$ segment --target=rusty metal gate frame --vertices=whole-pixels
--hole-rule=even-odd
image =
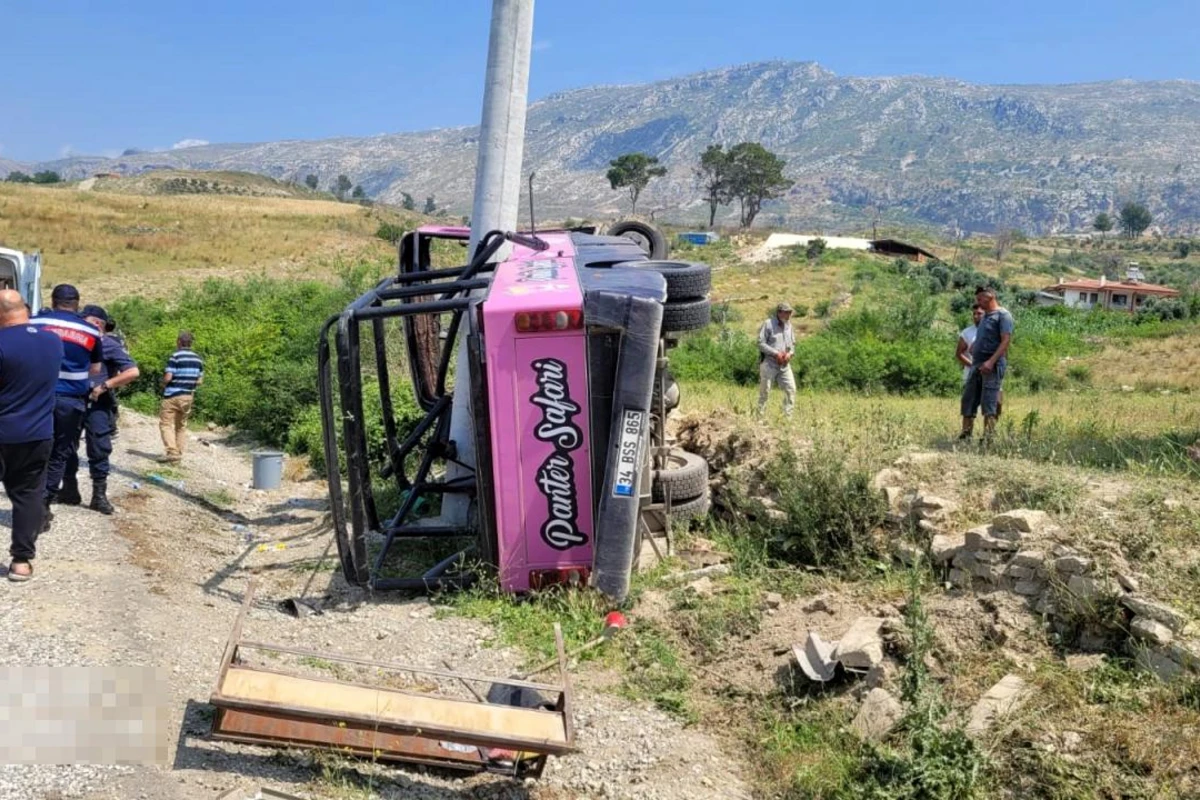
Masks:
[[[549,755],[575,753],[572,714],[572,690],[568,674],[561,627],[555,623],[555,639],[560,684],[556,685],[502,678],[491,678],[341,656],[282,645],[255,642],[243,639],[243,625],[256,590],[252,579],[228,639],[210,703],[216,707],[211,730],[212,739],[250,744],[307,749],[324,749],[344,755],[380,761],[410,763],[470,772],[490,772],[517,777],[540,777]],[[458,728],[422,728],[350,713],[333,717],[327,712],[264,701],[250,702],[221,693],[231,667],[267,674],[291,675],[283,671],[244,665],[239,656],[246,650],[266,651],[458,681],[469,687],[472,682],[504,685],[548,693],[554,697],[554,713],[562,718],[565,746],[514,737],[490,736]],[[488,748],[514,752],[511,763],[487,760]],[[365,684],[316,677],[307,679],[324,683],[378,689]],[[476,699],[480,704],[508,708],[512,706]],[[442,741],[461,746],[451,751],[441,746]],[[400,694],[421,694],[406,690]]]

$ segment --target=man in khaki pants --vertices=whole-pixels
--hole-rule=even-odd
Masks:
[[[794,409],[796,389],[795,379],[790,364],[795,348],[795,336],[790,321],[794,309],[787,303],[781,303],[777,306],[775,315],[764,322],[760,328],[757,341],[760,354],[759,374],[760,380],[758,414],[764,413],[770,388],[776,384],[784,393],[784,414],[790,418]]]
[[[181,460],[185,446],[187,423],[192,410],[195,389],[202,383],[204,367],[202,358],[192,350],[193,336],[189,331],[182,331],[177,340],[177,348],[168,361],[163,378],[163,398],[160,410],[160,431],[166,452],[162,460],[168,462],[177,462]]]

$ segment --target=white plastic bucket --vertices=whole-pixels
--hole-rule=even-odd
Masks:
[[[281,484],[283,465],[283,453],[275,451],[256,451],[252,453],[253,459],[253,488],[259,490],[270,490],[279,488]]]

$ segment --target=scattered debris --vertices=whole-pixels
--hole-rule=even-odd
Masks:
[[[1174,637],[1171,628],[1153,619],[1138,616],[1134,618],[1130,626],[1130,634],[1134,637],[1153,645],[1164,646],[1170,644]]]
[[[244,790],[235,788],[219,796],[216,800],[304,800],[306,799],[296,795],[288,794],[267,788],[260,788],[256,790],[251,794],[246,794]]]
[[[902,704],[889,692],[881,688],[873,688],[867,694],[857,714],[851,724],[852,729],[864,740],[877,742],[883,740],[902,718],[904,711]]]
[[[851,670],[866,671],[883,661],[884,656],[882,630],[884,619],[877,617],[860,617],[852,624],[850,629],[842,636],[833,655],[842,665]]]
[[[830,599],[828,595],[822,594],[809,601],[802,609],[805,613],[821,613],[834,614],[833,608],[830,604]]]
[[[991,728],[994,723],[1016,711],[1026,699],[1028,692],[1025,680],[1014,674],[1009,674],[989,689],[971,710],[969,719],[965,730],[968,735],[976,736],[984,733]]]
[[[722,564],[731,558],[731,554],[716,549],[714,543],[706,539],[698,538],[692,540],[688,547],[676,552],[676,556],[691,569],[699,569]]]
[[[807,636],[804,645],[794,645],[792,651],[797,663],[806,676],[817,682],[827,682],[835,676],[838,662],[834,655],[838,643],[825,643],[818,634],[810,631]]]
[[[729,575],[732,571],[731,565],[725,563],[721,563],[702,568],[669,574],[663,578],[664,584],[675,585],[692,582],[700,578],[708,578]]]
[[[1185,615],[1168,605],[1148,600],[1136,595],[1126,595],[1121,598],[1121,603],[1136,615],[1162,623],[1176,633],[1183,632],[1188,623],[1188,619]]]

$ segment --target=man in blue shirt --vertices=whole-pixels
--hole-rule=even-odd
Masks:
[[[75,472],[67,473],[67,467],[72,453],[77,452],[84,422],[87,399],[91,391],[91,377],[103,369],[101,333],[78,314],[80,298],[77,289],[69,284],[55,286],[52,293],[52,309],[33,318],[30,324],[55,333],[62,340],[63,350],[56,387],[54,406],[54,441],[46,474],[44,532],[48,529],[53,516],[49,505],[60,500],[65,504],[79,504],[81,500]]]
[[[44,481],[54,433],[54,398],[64,346],[58,336],[30,324],[27,307],[18,291],[0,290],[0,471],[4,488],[12,504],[12,523],[11,564],[7,575],[12,582],[26,581],[31,578],[36,539],[42,525]]]
[[[975,414],[982,404],[985,428],[984,441],[991,441],[999,411],[999,403],[1007,362],[1006,358],[1014,328],[1014,321],[1010,312],[999,306],[994,289],[979,287],[976,294],[976,299],[984,314],[977,326],[976,336],[971,351],[971,365],[962,395],[961,410],[964,426],[960,439],[971,438]]]
[[[163,378],[163,399],[160,409],[160,432],[166,453],[162,460],[168,462],[177,462],[181,460],[185,445],[187,422],[192,412],[195,389],[203,382],[204,364],[200,356],[191,349],[193,345],[193,335],[187,331],[181,331],[177,340],[177,348],[168,361]]]
[[[104,308],[94,305],[87,305],[80,314],[88,323],[105,332],[102,341],[102,373],[92,376],[91,383],[92,388],[85,416],[84,429],[89,472],[92,483],[92,492],[89,509],[108,515],[115,511],[107,497],[107,479],[110,472],[109,459],[113,449],[112,441],[115,433],[117,405],[114,390],[135,381],[140,375],[138,367],[118,338],[107,332],[113,327],[111,321]],[[78,456],[75,450],[68,461],[67,474],[75,474],[78,468]]]

